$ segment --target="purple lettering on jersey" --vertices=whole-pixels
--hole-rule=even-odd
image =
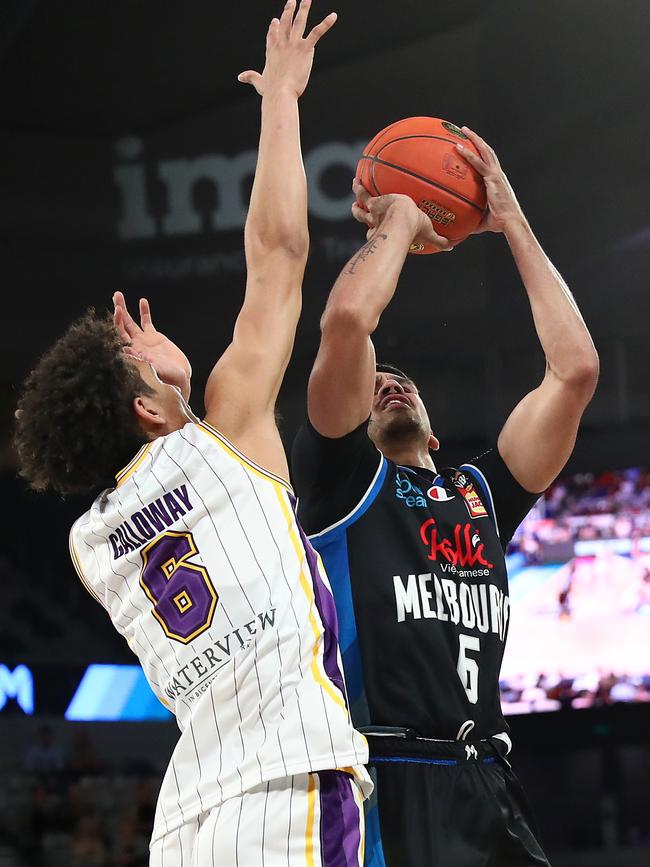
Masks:
[[[109,536],[109,541],[112,547],[113,553],[113,559],[115,560],[122,556],[125,552],[123,546],[119,545],[119,541],[117,535],[112,532]]]
[[[141,534],[147,539],[152,539],[155,535],[155,531],[140,512],[136,512],[131,515],[131,520]]]
[[[124,521],[122,525],[124,531],[128,536],[135,544],[135,551],[144,544],[146,540],[137,535],[137,534],[131,526],[128,521]]]
[[[168,637],[186,643],[210,627],[218,598],[206,569],[188,560],[198,553],[192,534],[188,532],[166,531],[162,536],[150,543],[142,550],[143,566],[140,576],[140,582],[147,595],[154,604],[153,613]]]
[[[124,555],[130,551],[134,551],[138,549],[129,541],[124,532],[121,526],[118,526],[115,531],[119,539],[122,544],[124,551]]]
[[[181,485],[179,488],[175,488],[173,491],[177,498],[181,500],[186,507],[187,511],[194,509],[192,505],[187,494],[187,489],[185,485]]]
[[[160,532],[166,527],[172,526],[173,521],[164,506],[160,498],[152,502],[142,508],[142,512],[155,528]]]
[[[171,516],[174,521],[176,520],[178,516],[186,514],[186,510],[177,502],[173,494],[169,493],[165,493],[163,498]]]

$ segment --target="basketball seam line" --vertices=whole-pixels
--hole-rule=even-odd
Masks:
[[[372,163],[383,165],[402,172],[414,178],[429,184],[434,187],[446,192],[483,213],[484,209],[469,199],[458,193],[431,179],[400,166],[381,159],[374,156],[363,154],[361,160],[368,160]],[[374,185],[374,175],[371,171],[373,178]],[[377,189],[376,183],[375,188]]]

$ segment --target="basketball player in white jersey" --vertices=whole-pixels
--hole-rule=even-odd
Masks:
[[[297,524],[285,455],[275,422],[274,405],[292,347],[301,304],[301,286],[308,248],[306,183],[301,158],[297,101],[307,85],[317,41],[335,22],[333,13],[304,37],[310,0],[288,0],[283,12],[268,28],[265,71],[241,73],[240,80],[253,85],[263,98],[258,162],[245,232],[247,286],[232,341],[211,372],[205,392],[206,419],[200,422],[188,406],[190,367],[185,355],[153,327],[147,301],[140,301],[140,327],[131,319],[122,295],[116,292],[114,322],[90,313],[70,327],[29,376],[19,407],[16,441],[23,473],[35,488],[66,492],[106,488],[72,528],[69,547],[78,575],[136,653],[156,695],[176,714],[181,734],[160,790],[151,848],[151,866],[346,867],[363,863],[362,799],[371,787],[361,766],[367,759],[367,743],[351,726],[337,642],[335,612],[329,586],[319,560]]]

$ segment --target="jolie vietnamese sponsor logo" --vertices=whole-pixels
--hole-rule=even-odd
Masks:
[[[257,150],[251,149],[229,156],[217,153],[209,153],[189,158],[184,157],[156,160],[146,159],[141,138],[129,137],[118,141],[114,148],[118,159],[113,168],[113,180],[119,192],[120,216],[117,228],[118,237],[124,240],[142,240],[163,237],[197,235],[209,231],[215,232],[240,230],[244,225],[248,208],[248,188],[256,168]],[[352,177],[365,142],[348,143],[334,141],[320,144],[305,154],[304,162],[309,186],[309,209],[312,215],[326,221],[348,220],[351,201],[348,184],[337,196],[325,188],[324,178],[332,169],[343,168]],[[199,184],[213,188],[213,205],[198,208],[194,195]],[[164,206],[156,209],[153,204],[162,190]]]
[[[494,565],[485,558],[484,545],[479,534],[470,523],[456,524],[452,538],[440,536],[438,530],[435,519],[430,517],[421,525],[420,532],[421,541],[428,547],[427,559],[437,562],[440,558],[455,567],[471,567],[480,566],[490,570]]]

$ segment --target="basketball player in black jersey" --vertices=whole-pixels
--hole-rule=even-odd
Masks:
[[[479,230],[504,233],[530,301],[537,334],[548,361],[544,378],[512,411],[492,450],[453,469],[437,469],[433,462],[438,443],[414,381],[394,367],[377,366],[371,337],[392,297],[410,245],[416,240],[449,247],[411,200],[397,194],[371,198],[355,180],[353,216],[368,227],[368,241],[344,268],[331,293],[321,324],[321,344],[308,387],[308,419],[294,445],[293,470],[301,522],[323,557],[337,600],[340,640],[355,725],[367,731],[377,786],[378,807],[367,812],[367,867],[439,867],[519,867],[549,864],[535,835],[524,797],[505,757],[511,746],[500,705],[498,680],[510,613],[504,551],[513,533],[538,496],[557,476],[572,452],[581,416],[596,387],[598,356],[570,291],[539,245],[492,150],[478,135],[463,127],[464,134],[476,144],[480,157],[459,145],[459,153],[484,178],[489,206]]]

